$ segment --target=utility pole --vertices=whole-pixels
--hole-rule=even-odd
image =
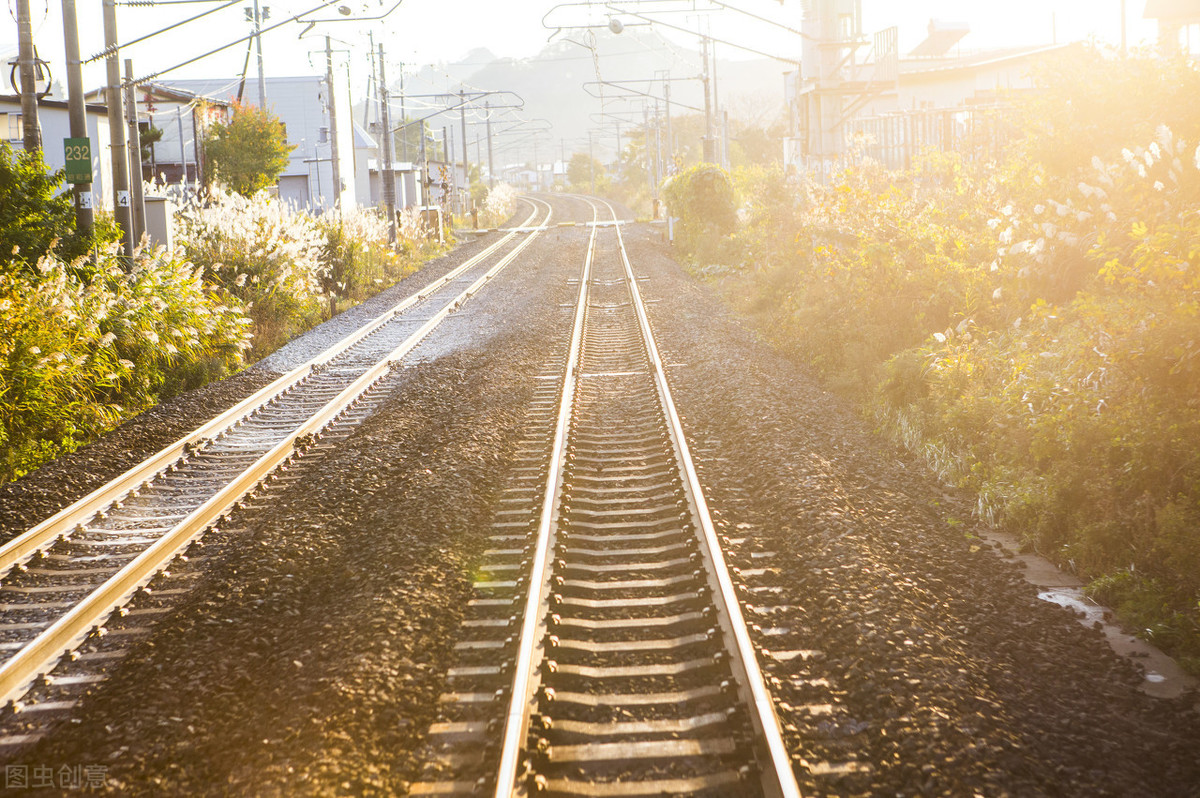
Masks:
[[[401,140],[402,152],[402,159],[406,162],[410,161],[408,143],[408,123],[406,111],[404,76],[404,65],[402,61],[399,66],[400,68],[400,99],[401,121],[402,136]]]
[[[428,171],[428,159],[426,145],[426,138],[425,121],[421,120],[420,128],[419,156],[422,164],[421,175],[421,180],[420,203],[423,207],[429,205],[429,196],[431,185],[431,181]]]
[[[493,157],[493,142],[490,113],[490,102],[485,101],[485,118],[487,138],[488,152],[489,188],[494,188],[495,184],[495,177]]]
[[[87,138],[86,110],[83,86],[75,0],[62,0],[65,53],[67,70],[69,132],[72,138]],[[91,183],[75,183],[73,187],[77,232],[85,234],[92,229],[94,222]]]
[[[648,182],[652,197],[657,198],[657,184],[655,180],[654,169],[654,162],[651,156],[651,146],[649,116],[649,110],[648,105],[643,104],[643,113],[644,149],[644,156],[646,165]]]
[[[138,111],[136,99],[136,87],[131,59],[125,59],[125,101],[128,113],[130,165],[131,207],[131,217],[134,241],[140,242],[145,231],[145,209],[141,163],[140,129],[138,122]]]
[[[131,215],[127,147],[124,116],[122,112],[121,79],[118,58],[118,43],[116,21],[116,0],[103,0],[103,24],[106,48],[110,54],[106,57],[107,85],[105,93],[110,134],[114,208],[114,216],[122,232],[123,253],[126,258],[132,258],[134,247],[134,233]]]
[[[718,91],[719,83],[717,75],[717,69],[718,65],[716,53],[716,42],[711,42],[710,51],[712,67],[711,72],[713,116],[715,124],[719,126],[721,117],[720,106],[718,100]],[[716,148],[718,156],[718,161],[721,166],[726,167],[724,133],[717,136]]]
[[[333,206],[340,209],[342,188],[340,170],[336,101],[331,43],[330,36],[326,35],[326,81],[329,106],[329,133],[331,145],[331,158],[333,189]]]
[[[18,55],[23,131],[23,146],[26,152],[39,152],[42,148],[41,132],[38,116],[38,110],[36,80],[36,59],[32,35],[30,0],[17,0],[18,20]]]
[[[259,103],[259,108],[266,109],[266,98],[264,64],[261,33],[261,22],[263,17],[260,11],[259,0],[253,0],[253,25],[257,56]]]
[[[469,190],[470,182],[468,159],[468,146],[466,122],[466,105],[465,90],[460,88],[460,117],[462,148],[462,154],[464,181]],[[460,212],[466,212],[465,206],[460,209]],[[449,162],[452,156],[448,154],[447,161]]]
[[[388,219],[389,241],[393,246],[397,243],[395,193],[392,158],[393,152],[393,141],[389,107],[388,86],[386,78],[384,48],[380,43],[378,52],[379,62],[379,79],[381,124],[382,168],[381,172],[382,184],[381,191]]]
[[[674,150],[671,117],[670,82],[669,72],[667,78],[664,82],[664,98],[666,118],[666,157],[668,162],[667,169],[669,171],[673,168],[674,160]]]
[[[593,153],[593,140],[592,131],[588,130],[589,161],[590,181],[591,187],[591,192],[594,196],[596,190],[595,185],[595,161]]]
[[[703,72],[701,78],[703,83],[705,115],[705,136],[703,142],[703,160],[707,163],[712,163],[716,160],[713,136],[713,114],[710,81],[709,40],[706,35],[702,40]]]

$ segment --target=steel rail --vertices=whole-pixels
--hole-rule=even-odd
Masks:
[[[537,238],[540,231],[530,234],[509,253],[442,308],[389,354],[361,375],[321,409],[227,485],[67,612],[0,666],[0,706],[16,701],[40,675],[51,669],[63,655],[75,647],[163,568],[186,546],[251,490],[270,476],[276,468],[295,456],[317,437],[322,430],[356,402],[374,385],[389,374],[397,364],[451,313],[477,292]],[[547,226],[553,212],[547,203]]]
[[[718,585],[712,596],[718,604],[725,633],[731,640],[731,659],[742,672],[744,687],[750,691],[752,709],[751,717],[761,738],[766,744],[773,780],[765,785],[773,795],[797,798],[800,794],[775,709],[758,664],[756,651],[745,622],[738,599],[703,492],[666,377],[664,365],[658,351],[638,285],[625,246],[620,226],[616,225],[619,250],[630,287],[634,307],[642,333],[672,440],[683,471],[685,489],[689,497],[697,527],[702,533],[703,555],[709,562],[709,573]],[[616,219],[616,212],[607,201],[601,200]]]
[[[534,691],[533,677],[537,646],[541,645],[542,635],[537,634],[544,618],[549,586],[548,573],[553,546],[552,533],[558,511],[566,448],[583,340],[583,331],[589,292],[589,284],[597,234],[597,208],[593,203],[593,222],[583,269],[571,340],[540,515],[529,584],[530,588],[521,622],[520,643],[504,725],[500,763],[496,779],[495,798],[510,798],[516,786],[521,756],[533,705]]]
[[[10,570],[52,545],[61,537],[69,537],[73,529],[165,470],[202,442],[220,435],[260,407],[268,403],[307,378],[318,368],[332,360],[389,322],[397,315],[430,296],[469,269],[477,265],[515,237],[518,232],[540,230],[527,226],[539,212],[534,204],[534,210],[518,229],[511,232],[429,285],[398,303],[372,321],[348,335],[332,347],[282,376],[216,417],[104,485],[51,516],[0,547],[0,579]]]

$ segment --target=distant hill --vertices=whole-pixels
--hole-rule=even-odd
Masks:
[[[687,105],[702,110],[701,65],[699,52],[666,40],[652,32],[627,30],[618,36],[605,31],[594,38],[595,54],[581,43],[562,39],[549,43],[536,57],[521,60],[498,58],[487,49],[475,49],[458,61],[426,67],[405,77],[405,92],[410,95],[458,92],[459,88],[514,91],[524,99],[524,118],[548,120],[553,126],[553,155],[547,152],[548,143],[540,143],[539,160],[546,163],[561,152],[587,151],[587,130],[601,128],[601,100],[586,93],[584,82],[642,80],[670,74],[674,116],[696,112],[682,106]],[[783,74],[788,65],[767,59],[733,61],[719,59],[717,70],[717,97],[721,108],[729,111],[731,117],[766,125],[777,118],[783,107]],[[620,90],[604,86],[605,112],[641,119],[642,108],[614,98]],[[597,157],[611,158],[615,147],[614,123],[608,120],[605,133],[597,135]],[[497,154],[497,165],[532,159],[532,149],[512,146]],[[456,112],[430,121],[436,130],[448,124],[459,137],[458,116]],[[411,117],[420,104],[430,101],[414,99],[407,105]],[[467,136],[471,141],[471,159],[475,158],[473,129]],[[645,84],[631,84],[642,91],[651,88]],[[398,79],[391,86],[393,93],[400,91]]]

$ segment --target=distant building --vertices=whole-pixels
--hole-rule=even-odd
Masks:
[[[1166,52],[1178,52],[1181,47],[1181,35],[1187,34],[1191,45],[1190,35],[1194,27],[1200,25],[1200,0],[1147,0],[1143,18],[1157,20],[1160,46]]]
[[[162,131],[161,140],[143,147],[148,156],[142,163],[142,176],[144,180],[180,186],[187,188],[202,184],[202,139],[208,126],[217,122],[228,122],[232,116],[232,104],[227,101],[161,83],[146,83],[138,86],[136,94],[140,125],[146,130],[153,128]]]
[[[379,207],[383,205],[382,189],[383,185],[377,139],[355,121],[353,127],[355,163],[356,167],[355,176],[357,195],[361,204]],[[419,165],[409,162],[393,161],[392,169],[395,188],[395,202],[398,210],[423,205],[423,195],[421,190]]]
[[[969,31],[967,24],[931,20],[927,38],[908,55],[900,56],[898,29],[891,28],[867,37],[862,33],[860,0],[810,0],[805,5],[802,69],[788,76],[793,134],[785,143],[785,164],[799,171],[826,177],[839,169],[851,158],[866,154],[893,168],[905,167],[923,146],[950,148],[964,136],[993,136],[993,130],[984,130],[995,118],[987,109],[994,109],[1009,93],[1033,88],[1032,71],[1041,58],[1074,45],[1054,45],[969,53],[950,52]]]
[[[112,207],[110,133],[105,106],[101,104],[87,104],[86,111],[88,137],[91,143],[93,182],[92,186],[93,202],[96,207]],[[40,99],[38,103],[38,116],[42,136],[43,160],[51,171],[65,167],[64,139],[70,137],[67,103],[60,100]],[[22,149],[24,129],[20,96],[0,94],[0,138],[18,150]]]
[[[355,145],[348,88],[336,87],[332,99],[324,77],[315,76],[265,78],[267,109],[277,115],[285,128],[288,143],[295,146],[288,164],[278,181],[278,197],[314,212],[328,210],[339,200],[346,206],[357,205],[354,155]],[[231,105],[240,101],[248,105],[259,105],[257,81],[234,79],[197,79],[165,81],[162,86],[184,91]],[[336,104],[340,186],[334,186],[332,160],[333,146],[330,117],[331,101]]]

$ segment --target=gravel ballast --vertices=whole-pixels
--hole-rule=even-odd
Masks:
[[[1151,699],[1137,690],[1142,675],[1064,609],[1040,601],[1010,559],[970,533],[970,506],[938,485],[923,468],[872,436],[863,421],[798,366],[765,345],[705,287],[683,274],[653,228],[634,226],[625,235],[648,309],[715,519],[736,543],[729,560],[740,567],[768,565],[769,599],[746,593],[747,602],[788,606],[761,626],[787,627],[789,645],[818,653],[769,668],[805,795],[1194,796],[1200,783],[1200,720],[1191,701]],[[122,794],[396,795],[421,771],[418,753],[437,711],[459,626],[527,406],[551,340],[567,334],[586,230],[551,230],[419,350],[396,393],[343,444],[296,467],[287,479],[208,540],[194,588],[81,704],[73,719],[20,757],[30,765],[102,764],[112,791]],[[867,766],[840,776],[814,775],[808,765],[850,760]],[[277,358],[276,369],[319,342],[310,338]],[[120,433],[95,445],[120,447]]]
[[[130,795],[195,794],[297,795],[302,794],[402,795],[422,764],[414,755],[435,715],[463,609],[471,594],[472,570],[486,544],[494,504],[550,339],[569,332],[570,314],[556,305],[569,302],[573,290],[552,251],[570,251],[564,263],[582,262],[583,233],[567,230],[542,248],[539,242],[463,309],[448,347],[437,332],[418,348],[394,395],[340,446],[290,470],[283,481],[206,542],[196,584],[83,702],[72,721],[20,757],[20,763],[103,764],[109,788]],[[470,337],[487,345],[463,346]]]

